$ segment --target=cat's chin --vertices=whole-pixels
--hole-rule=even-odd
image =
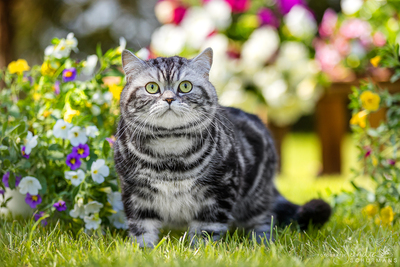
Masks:
[[[187,124],[191,122],[186,118],[175,111],[171,110],[173,109],[168,109],[161,115],[158,118],[154,119],[153,123],[158,126],[161,127],[169,129],[180,127],[187,125]]]

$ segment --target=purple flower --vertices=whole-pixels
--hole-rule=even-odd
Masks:
[[[279,26],[279,21],[278,19],[270,9],[266,8],[261,8],[258,12],[258,16],[261,26],[266,25],[270,25],[276,28],[280,27]]]
[[[67,207],[65,201],[61,200],[60,200],[54,204],[53,203],[53,208],[54,206],[57,210],[58,211],[63,211],[67,209]]]
[[[44,212],[39,212],[35,214],[34,217],[35,221],[37,221],[42,217],[44,216]],[[47,225],[47,221],[45,219],[41,221],[42,225],[45,226]]]
[[[69,69],[64,69],[62,76],[63,78],[63,82],[69,82],[74,81],[77,75],[76,69],[74,68],[67,68]]]
[[[58,95],[60,94],[60,82],[58,81],[57,80],[53,86],[54,92],[57,96]]]
[[[24,158],[29,159],[30,154],[26,154],[25,151],[25,146],[22,146],[21,151],[21,153]]]
[[[3,195],[5,194],[5,191],[2,189],[0,189],[0,194]]]
[[[116,139],[114,135],[113,135],[110,137],[105,138],[109,143],[112,148],[115,143]]]
[[[390,165],[394,166],[396,163],[397,162],[393,159],[388,159],[387,161],[389,165]]]
[[[28,205],[33,209],[35,209],[38,204],[42,203],[42,199],[40,195],[39,194],[37,195],[30,195],[28,192],[25,199],[25,200]]]
[[[81,165],[80,156],[76,153],[72,152],[71,154],[67,155],[66,162],[66,164],[72,169],[70,170],[75,170],[79,168]]]
[[[78,146],[74,147],[73,146],[72,152],[77,154],[79,158],[86,158],[90,153],[89,146],[86,144],[79,144]]]
[[[22,178],[22,176],[16,176],[15,179],[16,179],[15,183],[15,187],[19,187],[18,186]]]
[[[278,0],[278,5],[279,9],[282,14],[286,14],[289,13],[292,8],[296,5],[303,5],[304,7],[304,1],[302,0]]]
[[[10,173],[8,172],[4,174],[2,178],[2,181],[5,187],[9,187],[9,179]]]

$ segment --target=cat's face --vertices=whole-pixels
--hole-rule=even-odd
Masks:
[[[212,50],[209,48],[195,58],[190,60],[176,56],[168,58],[158,58],[144,61],[136,57],[130,51],[125,50],[122,55],[123,67],[127,77],[127,84],[122,93],[120,102],[122,115],[126,120],[131,122],[138,126],[142,124],[170,129],[184,127],[189,124],[196,124],[208,121],[214,116],[217,105],[217,96],[214,88],[208,79],[208,75],[212,62]]]

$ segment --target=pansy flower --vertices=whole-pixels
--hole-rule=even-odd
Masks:
[[[0,189],[0,195],[3,195],[4,197],[5,191],[2,189]]]
[[[9,187],[9,178],[10,174],[11,173],[7,172],[3,175],[2,179],[2,183],[3,183],[5,187]]]
[[[78,186],[83,181],[85,177],[85,173],[81,170],[76,171],[78,172],[72,171],[66,171],[65,174],[65,178],[69,180],[71,180],[71,182],[74,186]]]
[[[98,213],[96,213],[89,216],[85,216],[84,218],[85,224],[85,228],[89,230],[92,229],[98,229],[102,221],[99,217]]]
[[[78,126],[75,126],[69,130],[68,134],[68,138],[73,146],[77,146],[80,144],[85,144],[88,140],[87,135],[86,137],[86,132],[85,128],[82,128]]]
[[[74,147],[73,146],[72,153],[76,153],[79,157],[80,158],[86,158],[90,153],[89,146],[86,144],[79,144],[78,146]]]
[[[27,159],[29,159],[30,155],[26,153],[26,147],[24,146],[22,146],[21,151],[22,156]]]
[[[28,155],[31,154],[32,149],[37,146],[38,142],[37,140],[38,136],[33,136],[33,133],[29,131],[26,137],[23,142],[24,142],[24,148],[25,146],[24,153]]]
[[[34,177],[30,176],[26,176],[20,181],[19,186],[19,191],[21,194],[25,194],[29,193],[31,195],[37,195],[40,189],[42,189],[42,187],[38,179]]]
[[[28,192],[25,199],[25,202],[33,209],[35,209],[36,208],[38,204],[42,203],[42,199],[40,195],[39,194],[37,195],[30,195]]]
[[[81,165],[81,163],[79,155],[76,153],[72,152],[71,154],[67,155],[66,162],[66,164],[72,169],[70,170],[75,170],[79,168]]]
[[[57,211],[65,211],[67,208],[65,201],[61,200],[60,200],[54,204],[53,203],[53,207],[55,207]]]
[[[63,74],[62,72],[63,82],[70,82],[75,80],[77,75],[77,72],[75,68],[67,68],[69,69],[64,69]]]
[[[60,138],[65,139],[68,137],[68,132],[69,130],[72,126],[73,125],[67,122],[62,119],[58,119],[56,123],[53,128],[53,133],[56,138]]]
[[[105,160],[101,159],[99,159],[94,162],[93,163],[91,167],[91,172],[92,178],[95,182],[100,184],[104,182],[105,179],[103,179],[109,175],[109,168],[106,164],[105,166]]]
[[[34,216],[35,221],[37,221],[42,217],[45,215],[44,212],[41,211],[41,212],[36,213]],[[45,219],[41,221],[42,225],[45,226],[47,225],[47,221]]]

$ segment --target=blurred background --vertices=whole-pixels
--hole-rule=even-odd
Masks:
[[[377,0],[198,0],[97,0],[0,0],[0,68],[6,67],[11,61],[21,58],[26,59],[30,65],[43,63],[44,51],[54,37],[63,38],[72,31],[79,41],[78,50],[72,57],[81,58],[96,53],[96,46],[100,44],[103,51],[116,46],[126,47],[146,59],[159,56],[169,56],[177,54],[187,57],[192,57],[208,46],[214,49],[214,62],[210,77],[218,92],[222,105],[235,106],[259,115],[272,131],[277,143],[277,149],[282,158],[278,186],[296,202],[296,191],[310,192],[302,195],[308,198],[317,194],[330,194],[346,187],[351,167],[357,167],[357,154],[349,130],[350,112],[347,107],[351,86],[358,85],[360,80],[367,77],[383,83],[387,82],[391,74],[390,70],[377,67],[374,63],[375,49],[384,45],[389,41],[398,43],[399,19],[398,13],[400,1]],[[371,118],[371,125],[377,125],[383,116],[376,114]]]

